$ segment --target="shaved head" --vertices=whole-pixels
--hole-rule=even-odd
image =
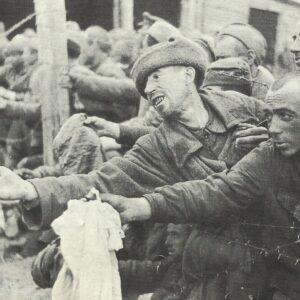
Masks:
[[[287,82],[294,81],[299,81],[300,84],[300,72],[296,71],[297,72],[291,72],[286,74],[281,78],[275,81],[272,86],[271,85],[270,91],[274,92],[282,88]]]
[[[273,140],[275,147],[280,151],[283,156],[290,157],[299,153],[300,153],[300,134],[299,136],[300,128],[300,73],[294,72],[296,73],[290,73],[275,82],[268,93],[266,99],[267,106],[266,110],[269,122],[269,131]]]

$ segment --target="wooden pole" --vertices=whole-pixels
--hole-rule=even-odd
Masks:
[[[113,27],[116,28],[120,28],[121,24],[120,23],[120,0],[114,0],[113,3]]]
[[[121,27],[124,29],[129,30],[133,30],[134,26],[134,0],[121,0],[120,3],[121,21]]]
[[[59,85],[59,81],[62,73],[67,70],[68,66],[66,31],[66,13],[64,0],[34,0],[36,16],[37,30],[39,42],[39,63],[41,64],[42,72],[41,88],[43,92],[43,96],[41,100],[42,106],[43,132],[44,163],[48,165],[55,165],[52,147],[53,140],[62,124],[70,116],[70,108],[68,92],[66,89],[62,89]]]
[[[195,29],[196,17],[197,12],[196,7],[196,0],[181,0],[181,19],[180,24],[182,28],[189,29]]]

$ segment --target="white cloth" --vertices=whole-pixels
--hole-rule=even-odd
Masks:
[[[106,203],[102,203],[99,197],[99,193],[94,189],[93,193],[96,193],[98,199],[94,201],[72,200],[68,202],[68,209],[58,218],[52,223],[52,227],[61,239],[61,249],[65,262],[53,287],[52,294],[52,300],[121,300],[121,286],[117,259],[114,252],[122,248],[122,234],[120,217],[113,207]]]

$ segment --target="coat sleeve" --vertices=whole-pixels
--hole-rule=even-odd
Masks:
[[[56,177],[63,176],[63,172],[59,167],[58,165],[54,166],[48,166],[44,165],[35,169],[34,171],[38,172],[40,178],[54,176],[52,177]]]
[[[126,145],[133,146],[137,140],[141,137],[154,131],[155,129],[154,127],[144,126],[143,125],[131,126],[120,124],[120,136],[117,141],[119,143],[123,145]]]
[[[154,134],[150,134],[141,138],[131,151],[128,152],[123,158],[117,157],[103,164],[98,171],[92,172],[86,175],[76,175],[64,176],[56,178],[51,177],[40,179],[35,179],[30,181],[34,186],[39,196],[39,206],[27,210],[23,209],[23,217],[28,226],[32,229],[48,228],[51,222],[61,214],[65,210],[67,202],[71,199],[79,199],[85,196],[93,186],[102,193],[111,193],[123,195],[129,197],[139,196],[154,191],[155,187],[170,184],[170,180],[167,165],[161,162],[168,159],[161,152],[161,145],[157,144]]]
[[[119,102],[138,103],[140,96],[138,92],[135,87],[134,82],[130,79],[118,79],[100,76],[95,74],[96,75],[84,76],[76,76],[74,83],[74,87],[78,94],[82,96],[90,98],[98,102],[104,101],[113,102]]]
[[[205,180],[197,180],[179,183],[172,186],[167,186],[156,189],[155,193],[143,196],[149,201],[151,207],[153,220],[157,222],[190,222],[202,223],[207,221],[214,222],[230,217],[230,215],[238,213],[252,204],[260,197],[264,196],[271,183],[273,148],[270,146],[268,141],[252,151],[230,170],[210,176]]]

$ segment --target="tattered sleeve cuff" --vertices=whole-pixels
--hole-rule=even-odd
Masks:
[[[23,219],[27,227],[32,230],[40,230],[49,228],[53,219],[53,215],[57,215],[54,211],[53,202],[52,200],[55,196],[53,192],[53,187],[50,185],[44,184],[42,180],[36,180],[29,180],[36,190],[38,194],[38,204],[33,207],[29,203],[29,206],[23,203]]]
[[[151,210],[151,220],[155,221],[156,222],[165,222],[168,215],[168,212],[166,202],[163,195],[162,195],[158,193],[153,193],[151,194],[147,194],[143,196],[149,202]]]
[[[134,142],[132,141],[133,139],[131,135],[132,134],[129,126],[121,124],[119,125],[120,129],[120,135],[118,139],[117,140],[118,143],[123,144],[130,145],[134,144],[135,140]]]

